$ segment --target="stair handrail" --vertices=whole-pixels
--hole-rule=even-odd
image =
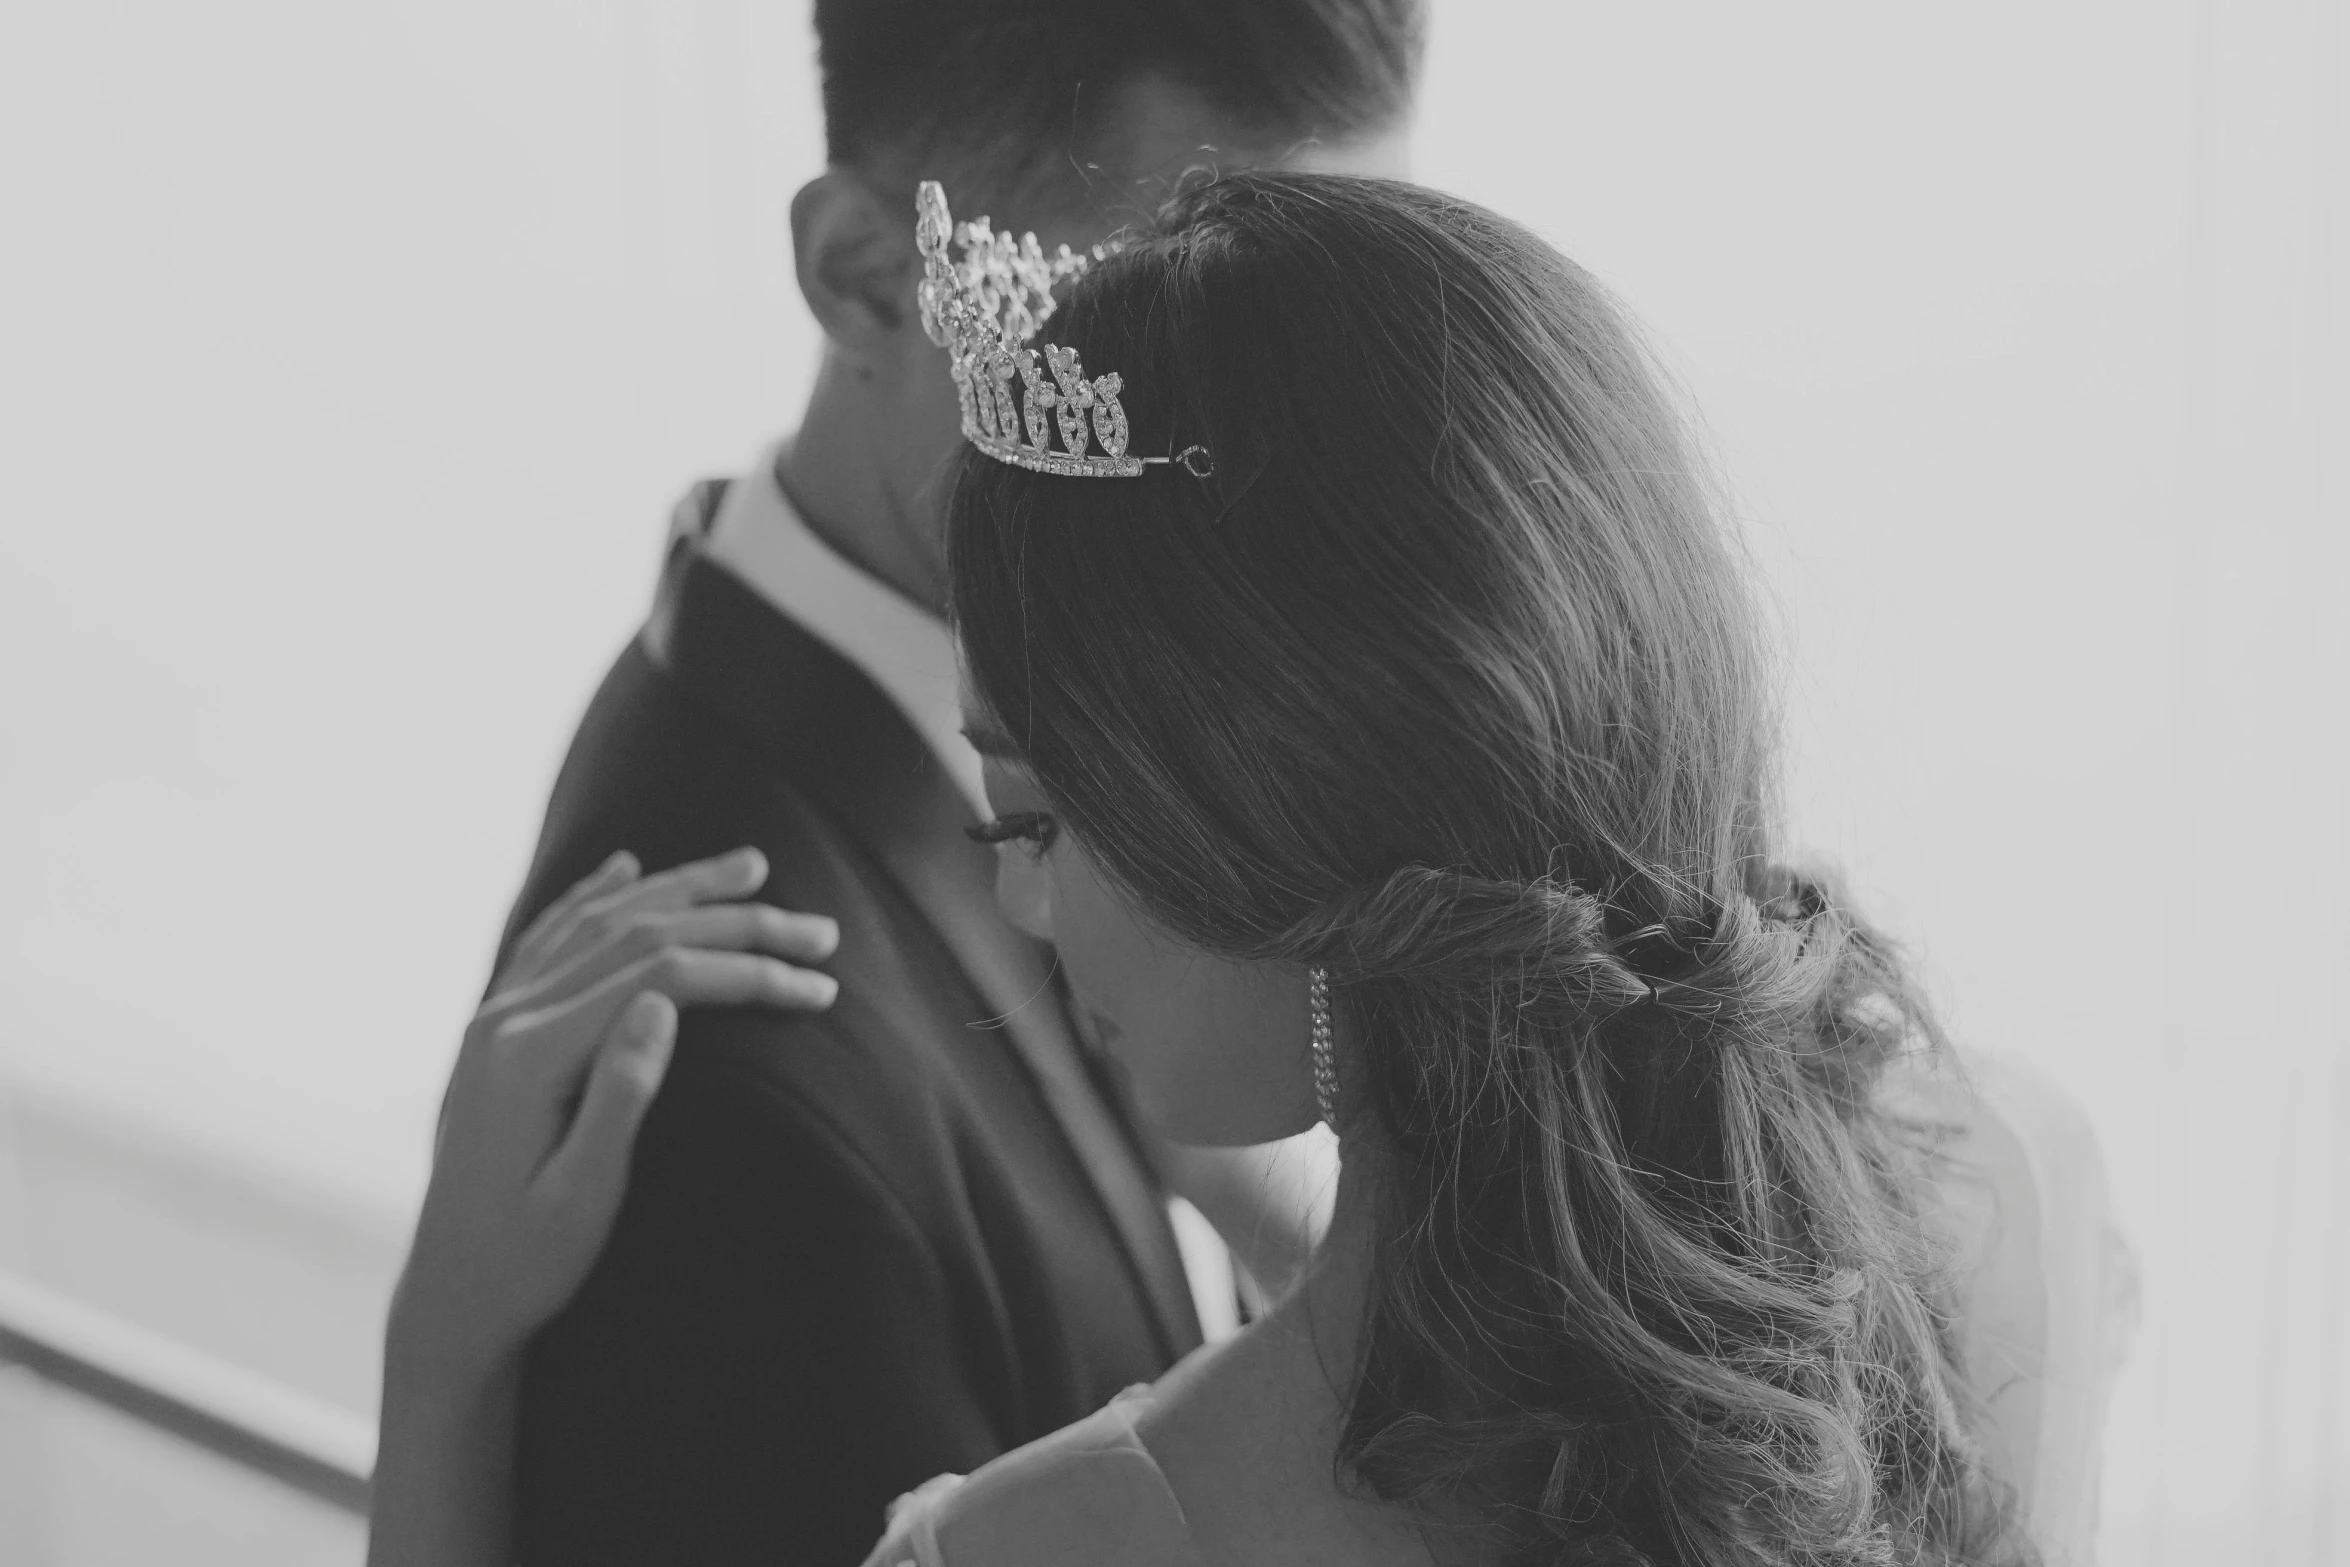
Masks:
[[[14,1274],[0,1270],[0,1362],[14,1362],[48,1380],[340,1509],[366,1515],[377,1438],[370,1422],[345,1409]]]

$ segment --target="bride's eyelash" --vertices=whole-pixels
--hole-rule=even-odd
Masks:
[[[1044,812],[1028,811],[1011,813],[965,829],[966,835],[976,842],[988,845],[1017,841],[1032,843],[1039,853],[1050,848],[1057,834],[1057,822]]]

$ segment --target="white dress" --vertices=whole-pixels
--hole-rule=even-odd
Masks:
[[[2137,1316],[2137,1269],[2112,1215],[2099,1145],[2085,1113],[2056,1083],[2014,1059],[1969,1055],[1962,1062],[1967,1082],[1963,1097],[1943,1101],[1966,1129],[1950,1151],[1953,1166],[1943,1211],[1960,1267],[1969,1377],[1991,1416],[1990,1457],[2015,1486],[2018,1505],[2046,1567],[2088,1567],[2094,1561],[2104,1420]]]

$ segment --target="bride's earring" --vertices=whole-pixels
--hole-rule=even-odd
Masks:
[[[1311,1063],[1317,1102],[1322,1121],[1336,1131],[1338,1084],[1334,1058],[1334,1042],[1326,967],[1314,966],[1309,969],[1309,993],[1311,1017]]]

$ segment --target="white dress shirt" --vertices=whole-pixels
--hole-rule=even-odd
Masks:
[[[873,680],[917,731],[983,821],[993,815],[982,787],[981,758],[962,733],[958,658],[945,622],[833,551],[801,518],[774,478],[781,444],[765,452],[759,465],[729,486],[704,548],[706,555]]]
[[[729,486],[703,547],[707,557],[872,679],[916,730],[983,821],[993,816],[982,783],[982,759],[962,733],[960,670],[952,635],[943,621],[841,556],[811,530],[776,481],[775,468],[786,442],[765,450],[756,466]],[[1237,1331],[1238,1308],[1232,1257],[1207,1219],[1180,1197],[1169,1200],[1170,1219],[1205,1340],[1212,1343]]]

